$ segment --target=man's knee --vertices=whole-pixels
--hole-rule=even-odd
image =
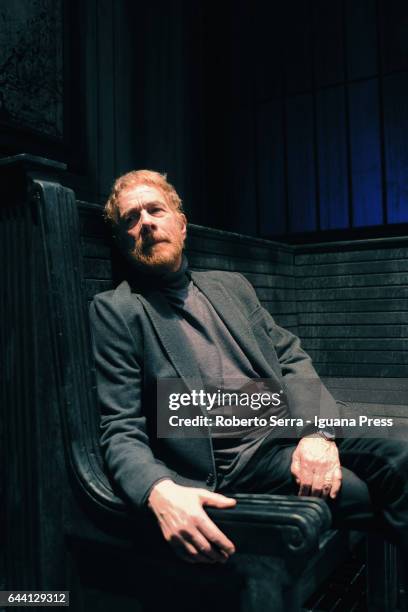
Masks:
[[[408,446],[405,440],[390,438],[376,439],[368,438],[359,438],[342,440],[339,446],[341,462],[349,468],[365,481],[372,476],[378,476],[380,472],[386,473],[399,479],[406,483],[408,471]]]
[[[369,490],[367,484],[362,480],[353,472],[343,466],[342,471],[342,485],[338,494],[335,500],[329,500],[328,502],[333,518],[333,527],[340,528],[369,529],[375,520],[374,513]]]

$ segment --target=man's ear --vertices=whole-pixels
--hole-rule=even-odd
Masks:
[[[187,225],[187,219],[184,213],[179,213],[179,217],[180,223],[182,227],[182,231],[184,239],[186,237]]]

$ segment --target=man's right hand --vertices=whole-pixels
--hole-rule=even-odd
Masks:
[[[235,551],[234,545],[211,520],[203,509],[204,505],[222,508],[228,508],[236,505],[236,500],[206,490],[206,489],[181,486],[168,479],[154,485],[148,499],[148,506],[153,511],[157,518],[164,537],[183,560],[192,563],[206,563],[225,562]]]

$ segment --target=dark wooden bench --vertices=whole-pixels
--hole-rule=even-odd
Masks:
[[[271,608],[282,583],[286,608],[295,610],[350,551],[360,534],[329,531],[330,515],[322,500],[276,496],[242,496],[233,512],[211,511],[215,521],[236,541],[240,553],[216,576],[208,570],[188,568],[163,554],[150,545],[155,532],[148,515],[132,513],[116,495],[104,471],[98,443],[98,416],[88,323],[88,303],[95,293],[109,288],[119,281],[122,269],[115,258],[97,205],[77,201],[72,191],[62,186],[59,166],[25,156],[4,162],[0,169],[2,253],[6,265],[0,314],[3,320],[1,348],[6,382],[3,392],[3,460],[8,469],[4,484],[6,524],[6,588],[70,588],[74,610],[86,609],[92,596],[98,598],[100,609],[109,609],[113,600],[126,610],[152,596],[151,574],[145,568],[155,568],[175,580],[204,580],[229,583],[229,571],[242,578],[240,601],[245,610]],[[351,295],[348,265],[355,263],[352,253],[372,254],[389,263],[392,244],[343,245],[337,252],[332,245],[295,247],[192,226],[187,250],[192,267],[241,271],[254,285],[261,300],[280,323],[300,334],[338,398],[369,403],[362,380],[353,389],[341,376],[365,378],[370,370],[378,381],[384,376],[402,376],[403,361],[389,365],[380,348],[357,349],[355,344],[368,338],[359,332],[355,322],[352,336],[344,337],[347,314],[353,315],[353,300],[359,301],[359,311],[366,315],[360,302],[367,298],[367,284],[363,286],[365,298]],[[335,291],[343,291],[344,309],[337,326],[323,306],[332,307],[326,293],[332,286],[335,278]],[[406,335],[406,325],[394,316],[392,324],[379,324],[383,333],[389,330],[390,356]],[[399,418],[405,418],[403,402],[390,402],[383,392],[383,405],[372,399],[373,412],[387,411],[391,403]],[[392,611],[396,594],[390,587],[380,609]],[[371,298],[385,314],[388,297],[381,292]],[[361,362],[344,363],[344,353],[361,351]],[[402,282],[392,284],[392,299],[402,300]],[[376,570],[388,572],[394,561],[392,548],[386,547],[390,563]],[[342,251],[347,262],[326,262],[326,257],[337,256]],[[397,276],[408,246],[396,246],[400,254]],[[370,595],[372,604],[385,594],[373,589]],[[368,350],[375,350],[377,362],[367,361]],[[147,583],[151,590],[143,595]],[[340,276],[345,287],[338,286]]]

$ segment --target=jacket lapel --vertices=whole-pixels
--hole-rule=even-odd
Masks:
[[[142,304],[159,337],[170,360],[189,390],[203,388],[203,382],[196,361],[195,355],[180,333],[180,329],[177,320],[167,302],[158,291],[152,291],[147,296],[137,295]],[[237,343],[246,355],[260,376],[264,378],[274,378],[278,381],[278,375],[266,360],[258,345],[248,321],[239,308],[219,281],[207,276],[191,273],[193,281],[209,300]]]
[[[198,287],[206,296],[213,306],[237,343],[246,355],[253,366],[262,378],[269,378],[274,377],[278,381],[279,379],[276,373],[266,360],[256,341],[251,327],[247,319],[219,281],[207,276],[191,273],[194,282]]]
[[[141,302],[170,360],[189,390],[198,389],[202,388],[203,384],[193,351],[188,345],[180,332],[180,328],[172,310],[169,306],[165,298],[157,291],[152,291],[146,297],[139,294],[138,298]]]
[[[180,332],[179,326],[173,312],[166,301],[158,291],[152,291],[145,297],[139,294],[138,298],[142,304],[171,362],[190,392],[194,390],[199,390],[203,388],[203,382],[193,353]],[[183,448],[185,456],[191,459],[190,447],[194,449],[195,463],[200,462],[208,469],[212,469],[215,475],[215,466],[209,428],[203,428],[203,435],[193,439],[187,438],[177,439],[178,449]],[[205,408],[200,405],[200,410],[204,416],[208,416]]]

